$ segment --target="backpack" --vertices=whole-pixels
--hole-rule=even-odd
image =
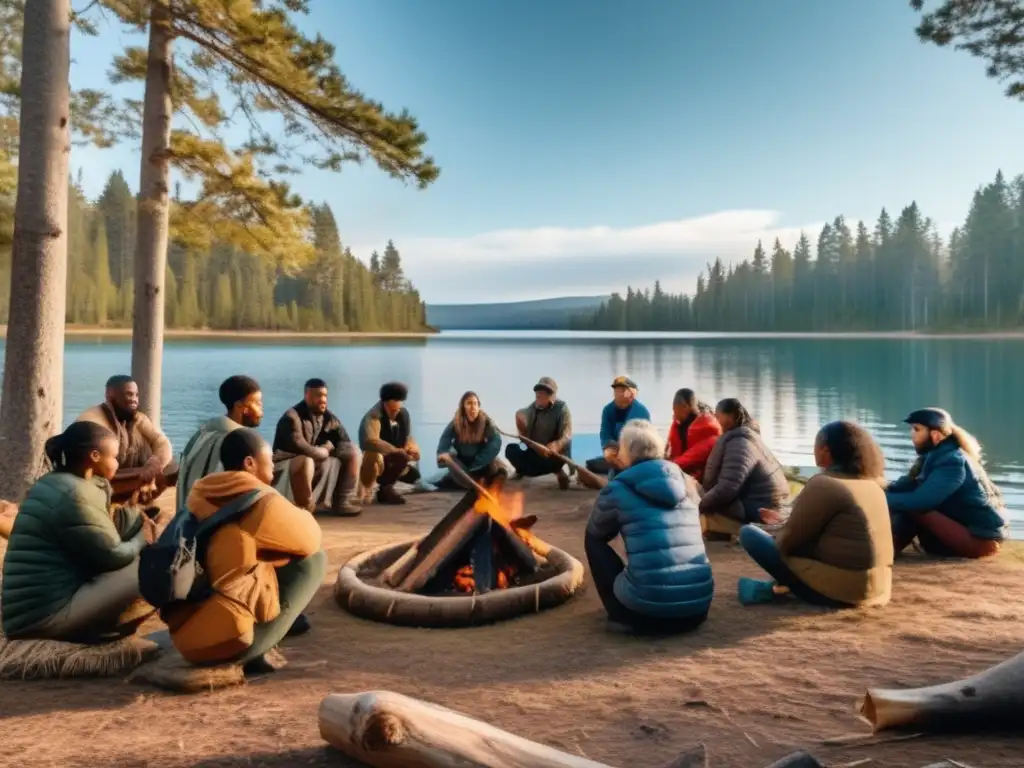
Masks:
[[[139,586],[141,597],[159,611],[176,603],[200,603],[214,593],[202,566],[208,544],[214,533],[224,525],[241,519],[261,498],[273,491],[269,488],[260,488],[238,496],[204,521],[199,521],[184,505],[156,541],[141,550],[139,565]]]

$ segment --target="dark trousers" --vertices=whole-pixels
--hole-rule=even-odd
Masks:
[[[789,589],[794,595],[811,604],[828,607],[849,607],[848,605],[828,598],[813,589],[797,577],[784,562],[773,537],[761,528],[753,525],[745,525],[740,529],[739,543],[751,558],[778,584]]]
[[[635,631],[642,634],[677,634],[695,630],[708,618],[706,613],[693,616],[672,619],[647,616],[634,611],[622,604],[614,594],[614,583],[617,577],[625,568],[625,564],[609,543],[588,533],[585,537],[585,550],[592,578],[598,593],[610,620],[616,623],[627,625]]]
[[[420,480],[421,476],[417,467],[410,465],[408,457],[401,453],[392,453],[384,456],[384,468],[378,479],[378,483],[380,487],[392,486],[400,480],[405,483],[414,484]]]
[[[253,643],[237,660],[240,664],[244,664],[265,654],[281,642],[297,618],[311,601],[322,584],[327,568],[327,555],[323,550],[308,557],[294,560],[288,564],[275,570],[279,586],[280,606],[280,613],[275,619],[255,626]]]
[[[602,475],[610,475],[613,468],[605,458],[602,456],[596,458],[588,459],[585,463],[586,469],[595,474]]]
[[[896,513],[892,515],[894,547],[897,554],[903,551],[916,537],[927,554],[943,557],[954,557],[975,559],[993,555],[999,552],[1000,545],[999,541],[977,538],[962,524],[936,511]]]
[[[530,448],[522,445],[513,443],[506,447],[505,456],[517,473],[525,477],[538,477],[559,472],[564,464],[560,460],[543,456]]]

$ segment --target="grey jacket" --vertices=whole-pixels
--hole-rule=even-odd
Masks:
[[[724,433],[718,440],[708,459],[703,478],[704,495],[700,504],[701,510],[709,512],[727,505],[738,499],[746,505],[757,504],[767,507],[775,507],[789,496],[790,488],[783,467],[763,441],[759,433],[749,426],[741,426]]]

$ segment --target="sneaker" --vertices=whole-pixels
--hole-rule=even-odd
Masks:
[[[741,577],[738,581],[738,599],[744,605],[758,604],[772,602],[775,596],[775,583],[772,581],[763,581],[745,577]]]
[[[397,492],[393,485],[382,486],[378,489],[376,497],[379,504],[390,505],[402,505],[406,504],[405,498]]]
[[[414,492],[423,493],[428,493],[435,492],[438,490],[437,486],[430,483],[421,477],[414,486]]]
[[[556,479],[558,486],[561,491],[567,491],[570,486],[570,477],[566,472],[560,469],[560,470],[556,472]]]
[[[350,501],[345,501],[336,508],[332,507],[320,507],[315,511],[315,515],[345,517],[355,517],[361,515],[362,511],[361,507],[354,504]]]

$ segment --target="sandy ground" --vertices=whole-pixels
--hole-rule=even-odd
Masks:
[[[196,696],[171,696],[134,683],[99,681],[0,683],[1,764],[15,766],[353,766],[345,758],[323,746],[316,727],[317,706],[326,693],[389,689],[446,705],[532,739],[618,767],[659,766],[697,744],[705,743],[712,766],[763,768],[787,753],[803,747],[831,766],[872,758],[865,766],[922,766],[947,758],[986,768],[1021,766],[1021,744],[1006,736],[933,736],[852,747],[824,746],[823,739],[868,729],[854,714],[856,699],[870,686],[919,686],[963,677],[1020,652],[1024,603],[1024,562],[1011,553],[983,563],[941,563],[910,555],[899,562],[894,600],[887,608],[861,612],[830,612],[793,603],[742,608],[735,599],[736,578],[758,573],[740,552],[722,543],[709,544],[718,589],[708,623],[693,635],[667,639],[640,639],[607,632],[603,612],[591,585],[562,608],[489,627],[455,630],[403,629],[356,619],[333,604],[332,587],[337,567],[361,550],[426,531],[458,497],[443,494],[416,497],[406,508],[369,507],[361,519],[323,521],[332,570],[308,613],[315,629],[284,648],[291,665],[277,674],[241,688]],[[582,559],[582,532],[592,493],[576,488],[564,494],[542,482],[527,489],[528,510],[540,516],[535,532]]]

